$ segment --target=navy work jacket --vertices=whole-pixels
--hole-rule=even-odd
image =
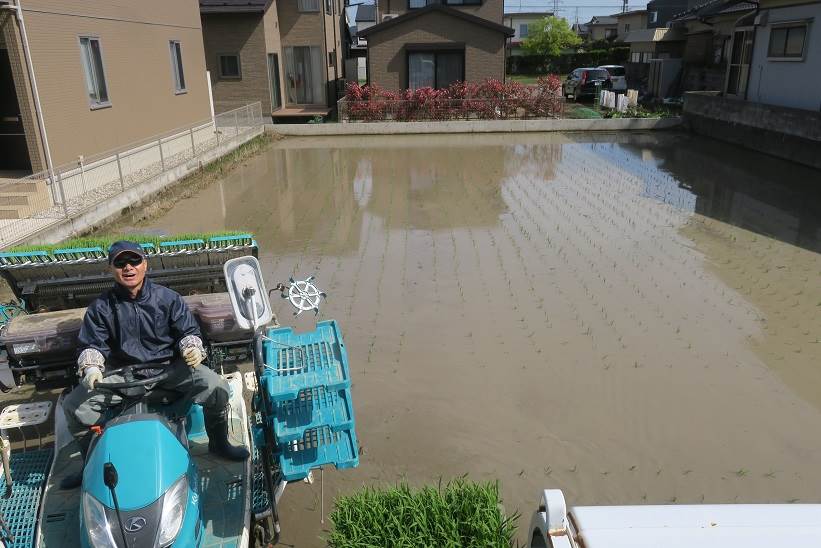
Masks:
[[[177,342],[185,336],[192,335],[202,338],[198,324],[180,295],[171,289],[153,283],[146,277],[143,286],[136,299],[132,299],[126,290],[117,284],[92,302],[87,309],[78,339],[78,349],[94,348],[103,354],[107,363],[117,367],[134,364],[167,362],[179,354]]]

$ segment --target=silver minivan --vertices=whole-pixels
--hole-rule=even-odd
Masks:
[[[607,70],[610,75],[611,82],[612,84],[611,91],[618,92],[624,92],[627,90],[626,73],[624,67],[619,65],[603,65],[596,68]]]

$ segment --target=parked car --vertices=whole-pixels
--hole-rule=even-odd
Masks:
[[[587,67],[589,68],[577,68],[570,73],[563,85],[563,93],[566,98],[572,96],[577,101],[581,98],[587,96],[593,97],[596,93],[596,84],[601,84],[601,89],[610,89],[612,84],[609,72],[604,69]]]
[[[624,67],[619,65],[604,65],[597,68],[604,69],[609,73],[612,85],[611,90],[615,92],[625,92],[627,89],[626,72]]]

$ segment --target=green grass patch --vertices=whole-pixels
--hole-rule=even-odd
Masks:
[[[510,74],[506,75],[507,80],[511,81],[529,85],[533,85],[537,84],[538,78],[543,77],[548,75],[546,74],[519,74],[515,75]],[[562,82],[566,79],[566,75],[558,75]]]
[[[389,488],[366,488],[351,495],[338,498],[331,516],[333,528],[327,542],[332,548],[387,547],[397,548],[436,547],[449,548],[472,547],[510,547],[516,534],[517,515],[506,517],[501,506],[498,482],[477,483],[459,477],[446,485],[428,486],[415,490],[404,484]]]
[[[16,246],[6,250],[8,252],[20,252],[45,251],[50,253],[58,249],[100,247],[106,250],[114,242],[120,240],[128,240],[140,243],[153,243],[158,249],[160,242],[201,239],[206,240],[212,237],[246,234],[249,232],[236,230],[228,231],[193,233],[187,233],[168,235],[146,234],[117,234],[109,236],[84,237],[74,238],[55,244],[27,245]]]

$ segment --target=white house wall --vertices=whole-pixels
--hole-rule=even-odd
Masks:
[[[821,2],[780,8],[769,9],[769,17],[766,26],[757,26],[756,30],[747,95],[748,100],[769,104],[817,111],[821,110],[821,31]],[[810,19],[805,44],[805,55],[803,61],[769,61],[767,57],[771,26],[780,22]]]

